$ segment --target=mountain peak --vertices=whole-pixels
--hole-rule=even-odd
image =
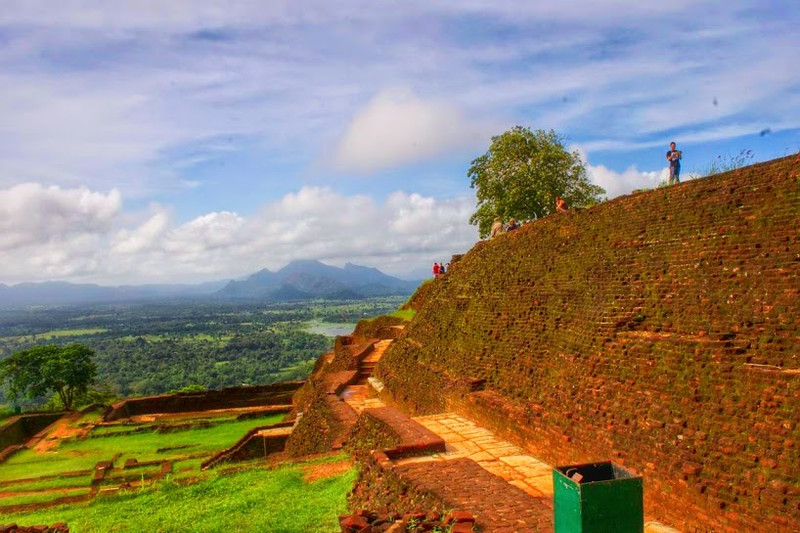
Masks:
[[[304,294],[311,298],[359,298],[399,294],[410,294],[417,286],[418,282],[410,282],[389,276],[372,267],[359,266],[348,262],[344,268],[327,265],[319,261],[304,259],[291,262],[270,276],[255,274],[239,282],[232,282],[219,293],[228,296],[250,298],[262,298],[279,301],[293,294]]]

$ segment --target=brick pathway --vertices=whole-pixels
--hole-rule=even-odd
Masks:
[[[499,533],[553,531],[553,490],[551,466],[526,454],[522,448],[496,437],[490,430],[477,426],[470,420],[452,413],[413,417],[414,421],[445,441],[445,452],[392,460],[394,472],[402,478],[423,490],[429,491],[439,496],[450,506],[472,512],[481,531]],[[349,385],[339,397],[359,414],[368,408],[373,413],[384,413],[384,403],[371,396],[370,384]],[[369,356],[368,369],[373,368],[391,341],[381,341]],[[644,533],[680,533],[656,523],[647,523]],[[399,431],[408,424],[391,422],[390,410],[386,410],[386,422]]]
[[[502,478],[489,472],[470,459],[464,458],[453,458],[443,460],[422,462],[410,460],[400,460],[393,470],[399,476],[419,488],[436,494],[452,507],[468,511],[475,516],[477,525],[481,531],[499,533],[552,531],[553,511],[547,504],[548,498],[536,498],[509,484]]]
[[[536,498],[548,498],[548,503],[551,507],[553,490],[551,466],[528,455],[519,447],[498,438],[489,430],[477,426],[469,420],[452,413],[415,417],[415,420],[445,440],[448,451],[454,456],[467,457],[489,472],[495,474],[526,493]]]

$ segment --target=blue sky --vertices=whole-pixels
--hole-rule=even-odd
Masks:
[[[683,176],[704,172],[718,155],[727,158],[749,148],[755,163],[800,151],[800,5],[795,1],[676,1],[665,3],[620,0],[537,2],[422,1],[386,2],[135,0],[114,3],[86,0],[5,0],[0,15],[0,268],[0,284],[55,279],[95,283],[193,282],[241,276],[265,267],[275,269],[294,259],[318,259],[338,266],[349,260],[403,276],[425,276],[431,263],[468,250],[478,237],[467,221],[476,204],[465,173],[471,160],[487,150],[491,138],[514,125],[556,130],[585,158],[591,178],[613,197],[657,184],[667,175],[664,154],[671,139],[684,151]]]

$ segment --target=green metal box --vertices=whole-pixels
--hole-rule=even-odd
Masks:
[[[553,472],[555,533],[643,533],[643,487],[642,478],[618,465],[611,462],[600,462],[587,464],[556,467]]]

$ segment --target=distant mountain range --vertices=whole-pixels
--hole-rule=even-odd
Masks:
[[[281,302],[318,299],[359,299],[368,297],[411,294],[421,282],[404,280],[387,275],[376,269],[347,263],[344,268],[333,267],[313,260],[297,260],[275,272],[264,269],[241,280],[233,281],[225,280],[192,285],[186,284],[168,284],[108,286],[62,282],[27,283],[9,286],[0,283],[0,308],[17,307],[35,305],[54,305],[121,302],[184,298],[203,300],[257,300],[273,302]]]
[[[421,281],[407,281],[387,275],[374,268],[355,265],[348,263],[342,269],[311,260],[301,260],[292,262],[275,273],[265,269],[258,272],[241,281],[231,281],[217,294],[232,298],[265,299],[271,301],[283,301],[313,299],[358,299],[367,297],[411,294]]]

